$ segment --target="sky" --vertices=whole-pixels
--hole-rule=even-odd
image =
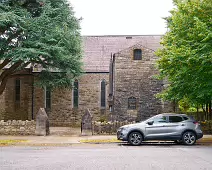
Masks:
[[[163,34],[167,31],[165,20],[162,18],[170,15],[169,11],[174,8],[171,0],[69,0],[73,7],[75,12],[75,16],[78,18],[82,17],[81,24],[81,34],[84,35],[157,35]]]

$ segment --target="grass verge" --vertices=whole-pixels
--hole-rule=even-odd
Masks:
[[[27,142],[27,140],[0,140],[0,146],[3,146],[14,145],[18,143]]]
[[[212,138],[203,138],[201,139],[200,139],[196,142],[203,143],[212,143]]]

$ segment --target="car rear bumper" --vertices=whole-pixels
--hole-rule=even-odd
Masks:
[[[197,133],[197,139],[199,139],[203,137],[203,133]]]

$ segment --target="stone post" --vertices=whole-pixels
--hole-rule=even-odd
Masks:
[[[92,135],[92,116],[89,110],[87,108],[85,112],[86,113],[82,116],[81,129],[81,134],[84,135]]]
[[[49,121],[48,117],[44,108],[40,108],[36,116],[36,127],[35,134],[38,136],[45,136],[50,134],[49,125]]]

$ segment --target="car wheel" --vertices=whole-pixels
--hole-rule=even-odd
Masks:
[[[196,143],[196,137],[195,133],[191,132],[192,131],[188,131],[184,133],[182,137],[182,140],[185,145],[192,145]]]
[[[132,145],[137,146],[141,144],[143,140],[143,137],[141,133],[137,132],[131,132],[128,138],[128,142]]]

